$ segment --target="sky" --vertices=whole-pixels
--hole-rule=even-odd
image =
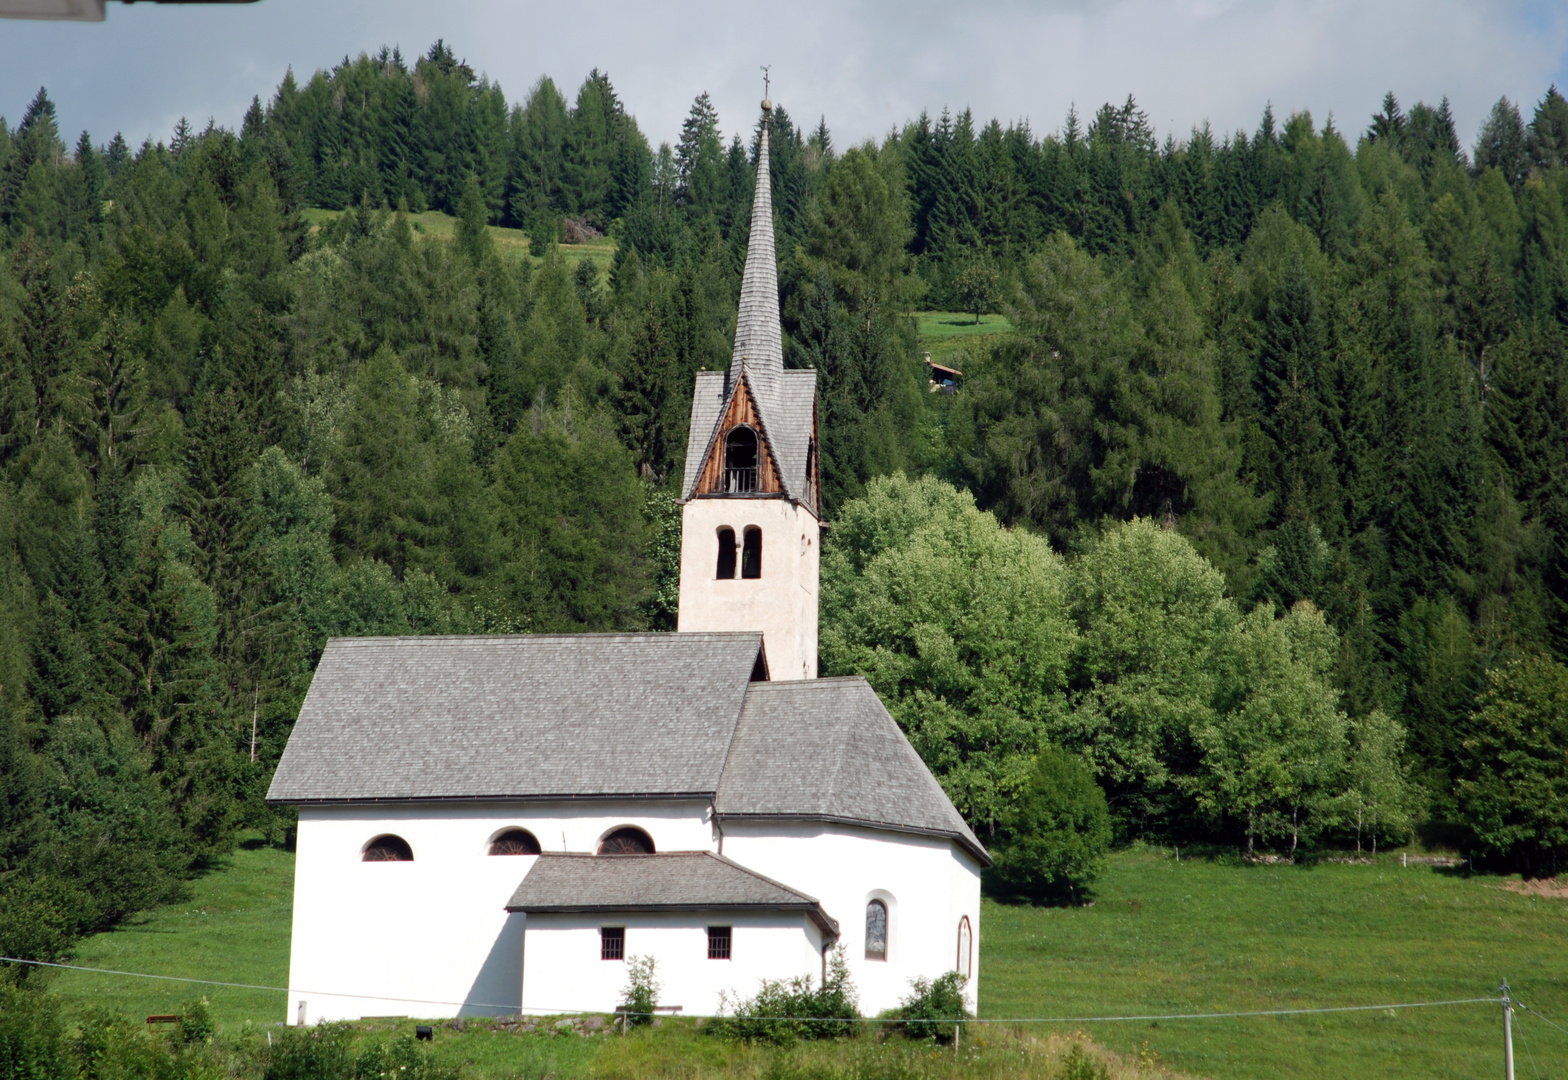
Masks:
[[[1255,130],[1266,103],[1281,117],[1306,108],[1320,126],[1331,113],[1341,130],[1359,134],[1390,88],[1405,105],[1449,97],[1463,143],[1470,145],[1492,103],[1505,94],[1529,110],[1552,82],[1568,84],[1568,4],[1496,0],[931,0],[791,0],[776,5],[739,0],[549,2],[490,0],[261,0],[250,5],[110,5],[105,23],[0,22],[0,113],[14,126],[39,86],[47,86],[68,142],[85,128],[100,145],[119,130],[132,142],[166,138],[180,116],[236,128],[253,94],[267,99],[290,66],[301,80],[350,56],[395,44],[411,59],[441,37],[517,102],[547,73],[570,98],[591,68],[605,70],[651,143],[674,139],[695,95],[710,92],[727,134],[750,128],[762,93],[762,64],[771,65],[773,97],[806,127],[825,116],[837,147],[877,137],[924,111],[971,108],[980,119],[1027,120],[1038,135],[1056,131],[1074,103],[1083,115],[1133,94],[1162,137],[1208,122],[1218,131]]]

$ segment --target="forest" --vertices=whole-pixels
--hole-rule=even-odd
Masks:
[[[1006,852],[1063,823],[1023,818],[1031,786],[1099,788],[1117,840],[1254,845],[1399,843],[1418,826],[1478,854],[1554,871],[1568,831],[1568,103],[1554,86],[1531,108],[1500,99],[1467,150],[1445,101],[1402,107],[1392,92],[1359,130],[1264,108],[1257,130],[1157,138],[1132,97],[1045,133],[943,110],[853,147],[776,106],[770,136],[787,364],[819,371],[825,520],[822,673],[866,673],[979,834]],[[654,147],[603,71],[590,72],[570,99],[546,76],[517,104],[439,41],[414,61],[385,48],[256,97],[237,130],[182,121],[164,142],[69,137],[44,88],[0,135],[0,955],[57,958],[79,937],[167,898],[245,832],[290,843],[290,815],[261,801],[325,641],[333,635],[674,629],[682,456],[694,373],[727,365],[750,210],[758,121],[739,117],[727,141],[708,95],[698,95],[677,138]],[[1005,312],[1016,332],[971,340],[957,393],[929,393],[914,311]],[[451,240],[414,227],[426,210],[456,218]],[[613,263],[582,257],[581,240],[613,239]],[[492,226],[523,230],[527,251],[502,251]]]

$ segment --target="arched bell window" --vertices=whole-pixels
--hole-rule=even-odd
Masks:
[[[504,831],[493,839],[489,847],[488,854],[492,856],[537,855],[541,853],[541,847],[536,837],[529,831],[519,828],[512,828]]]
[[[716,577],[720,579],[733,579],[736,575],[736,543],[734,529],[723,527],[717,531],[717,560]]]
[[[741,557],[741,577],[751,579],[760,578],[762,563],[762,534],[760,529],[754,526],[745,528]]]
[[[888,948],[888,907],[881,899],[873,899],[867,903],[865,921],[865,958],[869,960],[886,961]]]
[[[607,834],[601,841],[598,850],[599,855],[655,854],[655,849],[651,836],[641,829],[629,826],[616,829]]]
[[[730,431],[725,440],[724,492],[729,493],[755,492],[758,488],[758,441],[756,431],[749,427],[739,426]]]
[[[958,927],[957,944],[957,953],[955,967],[956,972],[967,981],[971,976],[972,952],[972,931],[969,917],[966,915],[961,917]]]
[[[362,862],[384,862],[413,861],[413,855],[409,844],[401,837],[389,834],[377,837],[365,846],[362,853]]]

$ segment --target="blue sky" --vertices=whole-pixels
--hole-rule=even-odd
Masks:
[[[927,0],[795,0],[775,4],[708,0],[679,4],[601,0],[593,4],[444,0],[261,0],[253,5],[196,7],[112,3],[102,25],[0,21],[0,113],[14,125],[38,86],[47,85],[69,140],[86,127],[101,144],[118,129],[134,143],[149,135],[164,139],[179,116],[236,126],[253,93],[267,98],[290,65],[300,77],[386,43],[415,56],[439,36],[519,102],[540,74],[550,74],[569,96],[591,68],[605,69],[652,143],[674,138],[695,94],[711,91],[726,132],[748,126],[761,94],[760,64],[772,64],[775,96],[801,123],[825,115],[839,146],[881,133],[924,109],[972,107],[980,117],[1027,118],[1038,133],[1055,130],[1073,101],[1083,114],[1133,92],[1162,134],[1208,120],[1219,130],[1254,129],[1266,102],[1280,115],[1308,108],[1320,124],[1331,112],[1341,129],[1359,133],[1388,88],[1407,104],[1449,96],[1467,146],[1493,102],[1503,93],[1530,108],[1553,80],[1568,84],[1568,4],[1418,0],[1069,0],[938,3]]]

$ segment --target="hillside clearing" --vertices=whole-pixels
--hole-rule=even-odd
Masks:
[[[590,244],[561,244],[558,249],[565,263],[572,268],[585,259],[589,260],[603,272],[608,272],[615,256],[616,245],[609,237],[601,237]],[[449,240],[455,237],[457,218],[439,211],[428,211],[406,215],[416,235]],[[497,251],[502,257],[513,259],[529,258],[530,237],[522,230],[491,225],[487,228]],[[338,219],[344,211],[309,207],[301,214],[314,228],[320,228]]]

